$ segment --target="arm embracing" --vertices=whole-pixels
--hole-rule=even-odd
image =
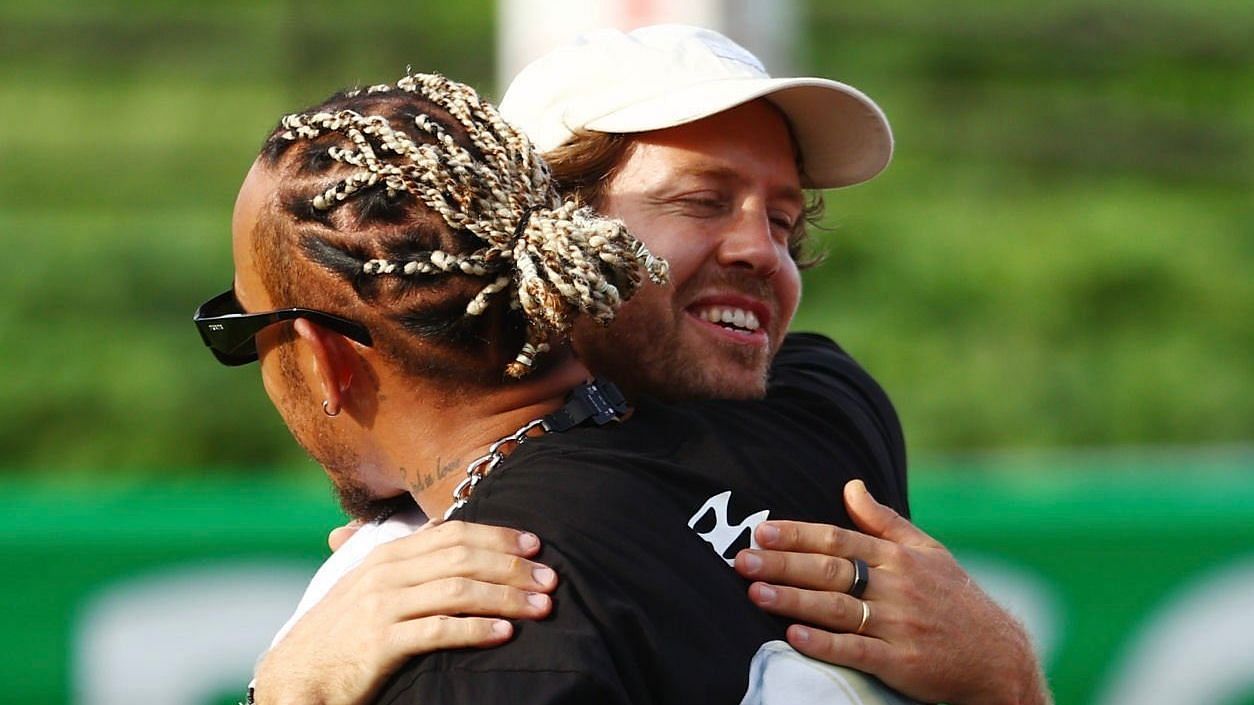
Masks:
[[[495,646],[510,640],[514,627],[501,617],[536,619],[546,616],[552,606],[548,594],[558,583],[552,570],[528,559],[541,548],[536,537],[525,532],[458,522],[448,522],[374,548],[361,565],[346,575],[266,654],[258,668],[253,698],[260,705],[356,705],[369,702],[382,683],[411,656],[446,649]]]
[[[943,546],[890,508],[875,501],[859,480],[846,485],[845,500],[850,515],[865,534],[829,525],[767,521],[755,534],[764,550],[741,552],[735,566],[745,577],[759,581],[750,585],[749,596],[765,610],[806,622],[789,627],[788,640],[797,650],[818,659],[868,672],[906,695],[927,702],[945,702],[960,705],[1048,705],[1052,700],[1043,674],[1024,628],[982,591]],[[859,598],[849,595],[855,580],[854,558],[866,561],[866,589]]]

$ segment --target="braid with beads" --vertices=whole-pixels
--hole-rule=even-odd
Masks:
[[[343,94],[338,108],[285,116],[270,141],[279,145],[314,141],[334,133],[347,141],[324,152],[329,159],[351,167],[351,174],[313,196],[308,205],[316,218],[365,193],[383,190],[389,199],[408,193],[436,214],[453,230],[470,234],[480,245],[468,254],[442,251],[407,252],[403,258],[370,258],[361,263],[359,276],[413,278],[460,274],[488,280],[465,306],[465,316],[482,316],[493,296],[506,296],[511,309],[521,310],[527,326],[523,346],[505,370],[510,377],[525,376],[552,341],[565,337],[577,316],[586,315],[603,324],[611,321],[618,306],[633,295],[642,283],[642,272],[657,284],[667,281],[667,265],[627,232],[621,221],[607,219],[556,194],[546,163],[536,155],[526,137],[509,125],[469,87],[435,74],[410,74],[393,85],[377,85]],[[462,146],[438,119],[421,110],[405,121],[359,112],[343,104],[357,98],[385,98],[412,95],[443,110],[464,130],[469,146]]]

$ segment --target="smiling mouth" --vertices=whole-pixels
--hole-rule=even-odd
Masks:
[[[762,327],[758,316],[754,311],[733,306],[723,305],[703,305],[690,308],[689,313],[698,319],[730,331],[747,334],[757,333]]]

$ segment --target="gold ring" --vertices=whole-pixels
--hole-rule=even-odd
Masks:
[[[870,608],[868,602],[864,601],[860,602],[862,609],[862,615],[860,623],[855,632],[856,635],[862,635],[870,617]]]

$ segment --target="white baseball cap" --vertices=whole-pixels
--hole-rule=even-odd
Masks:
[[[627,33],[616,30],[599,30],[583,34],[572,43],[552,51],[525,67],[509,86],[500,104],[501,116],[525,133],[542,154],[561,145],[579,129],[611,133],[637,133],[690,123],[759,98],[767,99],[786,115],[802,156],[805,186],[819,188],[846,186],[870,180],[885,168],[891,159],[894,138],[884,112],[865,94],[846,84],[820,78],[771,78],[756,56],[715,30],[674,24],[644,27]]]

